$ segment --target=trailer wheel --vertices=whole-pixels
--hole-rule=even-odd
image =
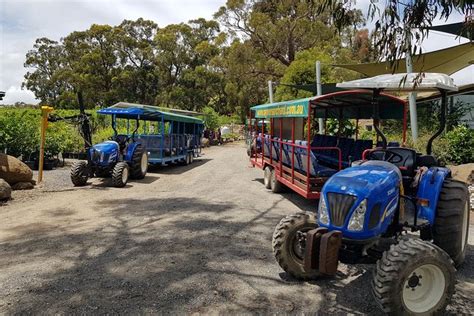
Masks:
[[[271,189],[271,185],[272,169],[274,169],[269,166],[266,166],[264,170],[264,185],[266,189]]]
[[[192,152],[191,151],[189,155],[190,157],[190,163],[191,165],[194,161],[194,153]]]
[[[142,146],[143,145],[137,145],[133,154],[132,157],[130,172],[130,178],[135,179],[143,179],[146,175],[148,167],[148,157],[146,152]]]
[[[112,173],[112,181],[114,186],[117,187],[123,187],[127,184],[129,177],[129,167],[127,163],[125,162],[120,162],[115,165],[115,166]]]
[[[282,219],[276,227],[273,234],[272,244],[274,255],[278,263],[283,270],[294,278],[302,280],[307,280],[316,278],[319,274],[319,271],[305,272],[303,263],[304,253],[304,249],[301,245],[299,238],[301,234],[317,227],[315,214],[308,212],[301,212],[291,215],[289,215]]]
[[[279,193],[283,191],[284,189],[284,187],[282,183],[278,181],[276,177],[276,173],[275,169],[272,169],[271,171],[270,184],[270,188],[273,193]]]
[[[82,186],[86,185],[89,176],[87,162],[83,161],[76,161],[78,162],[74,162],[71,168],[71,172],[70,174],[71,180],[74,186]]]
[[[433,242],[449,254],[457,267],[463,263],[465,256],[467,247],[469,224],[469,217],[470,213],[469,206],[469,192],[465,183],[456,180],[448,179],[443,183],[437,207],[435,221],[433,228]]]
[[[448,254],[432,243],[418,239],[403,239],[396,245],[392,245],[389,250],[384,253],[381,259],[377,261],[372,287],[375,300],[385,313],[396,315],[407,314],[415,314],[431,315],[443,312],[448,304],[454,292],[455,284],[455,269],[453,263]]]

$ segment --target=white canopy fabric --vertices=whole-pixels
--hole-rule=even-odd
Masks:
[[[450,75],[464,68],[474,64],[474,43],[469,42],[464,44],[415,56],[412,57],[413,67],[413,72],[425,72],[444,73]],[[333,65],[336,66],[352,70],[363,74],[366,76],[373,76],[395,72],[395,73],[406,72],[406,61],[404,58],[395,61],[395,68],[393,69],[388,61],[386,62],[358,64],[345,64]]]
[[[368,78],[339,83],[335,86],[339,88],[350,89],[378,89],[398,91],[432,91],[441,89],[451,91],[457,91],[458,87],[454,84],[454,80],[447,75],[439,73],[424,73],[421,78],[416,78],[420,75],[417,73],[399,73],[397,74],[386,74]]]

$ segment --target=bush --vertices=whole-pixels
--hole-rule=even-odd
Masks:
[[[448,140],[447,153],[447,160],[453,163],[458,164],[462,164],[474,162],[474,130],[462,125],[456,127],[452,130],[446,134],[445,138]]]

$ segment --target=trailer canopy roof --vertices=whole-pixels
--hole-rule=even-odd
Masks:
[[[314,110],[314,116],[318,118],[336,118],[359,119],[368,119],[372,118],[373,109],[372,104],[372,92],[367,90],[352,90],[348,91],[344,91],[302,99],[259,105],[251,108],[255,113],[255,118],[274,118],[297,117],[307,117],[309,106]],[[381,93],[379,98],[380,110],[380,119],[401,119],[404,117],[405,101],[396,97],[387,94]]]
[[[445,74],[439,73],[426,73],[422,74],[421,82],[417,82],[418,73],[400,73],[398,74],[386,74],[373,77],[338,83],[336,87],[351,89],[377,89],[401,91],[432,91],[441,89],[451,91],[457,91],[458,89],[452,78]]]
[[[110,107],[96,111],[100,114],[110,115],[114,115],[118,118],[131,119],[138,119],[152,121],[161,121],[162,119],[166,121],[175,121],[179,122],[190,123],[203,124],[202,120],[194,117],[173,113],[162,111],[157,107],[146,105],[135,104],[127,103],[120,102]]]

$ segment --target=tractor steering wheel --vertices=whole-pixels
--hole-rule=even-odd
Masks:
[[[368,160],[380,160],[388,162],[395,164],[397,164],[403,161],[403,156],[389,149],[375,149],[371,151],[370,151],[368,156]]]

